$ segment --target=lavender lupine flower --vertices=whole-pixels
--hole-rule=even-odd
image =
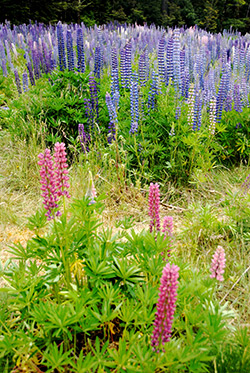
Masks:
[[[85,71],[85,58],[83,40],[83,33],[82,28],[79,27],[77,30],[77,64],[78,70],[79,72],[84,73]]]
[[[153,350],[158,353],[165,343],[169,342],[171,337],[171,332],[174,314],[176,307],[177,294],[179,271],[179,267],[173,264],[167,263],[163,270],[161,280],[160,279],[161,284],[159,290],[159,298],[157,304],[157,310],[155,315],[154,328],[151,343]]]
[[[180,118],[181,114],[181,108],[179,104],[176,108],[175,117],[176,121],[177,120]]]
[[[139,114],[139,100],[138,81],[138,76],[137,74],[133,74],[133,77],[131,82],[130,93],[131,114],[131,123],[130,134],[136,133],[138,128]]]
[[[200,129],[201,123],[201,119],[202,101],[200,92],[196,92],[195,96],[194,109],[193,125],[192,127],[193,131],[199,131]]]
[[[223,248],[224,247],[219,246],[218,247],[213,257],[211,265],[211,273],[210,277],[212,278],[216,278],[218,281],[222,281],[224,280],[223,276],[225,265],[226,260],[225,257],[225,252]]]
[[[0,42],[0,60],[2,65],[3,75],[5,77],[7,77],[8,73],[6,65],[6,59],[5,50],[3,45],[1,41]]]
[[[219,90],[217,95],[216,110],[216,120],[219,124],[221,120],[223,106],[226,95],[226,86],[227,76],[227,72],[225,67],[223,67],[221,80],[220,81]]]
[[[56,192],[59,198],[61,196],[67,196],[65,197],[70,198],[69,192],[66,189],[70,186],[68,182],[69,178],[68,173],[67,167],[68,169],[66,150],[65,145],[66,144],[57,142],[54,146],[54,161],[55,181],[57,190]]]
[[[14,70],[15,80],[17,88],[19,94],[22,94],[22,91],[20,81],[19,75],[17,70],[15,68]]]
[[[41,77],[40,64],[39,54],[37,49],[37,45],[34,41],[34,46],[32,48],[32,56],[34,72],[35,78],[38,79]]]
[[[138,69],[139,81],[141,86],[145,86],[146,84],[147,79],[146,72],[146,67],[145,52],[141,54],[139,58]]]
[[[242,112],[242,104],[241,100],[239,84],[234,84],[234,93],[233,91],[234,99],[234,109],[238,112]]]
[[[126,75],[125,58],[125,48],[122,48],[120,51],[120,64],[121,80],[121,84],[122,88],[125,88],[126,84]]]
[[[113,99],[116,94],[118,101],[119,103],[119,82],[118,63],[117,52],[116,48],[112,48],[111,53],[111,95]]]
[[[57,33],[58,49],[59,63],[60,71],[62,71],[66,69],[66,63],[65,48],[65,44],[64,39],[63,30],[61,22],[58,22],[57,27]]]
[[[180,62],[180,30],[176,28],[173,33],[173,79],[175,91],[176,96],[178,96],[180,91],[181,91],[181,81]]]
[[[95,58],[94,69],[94,76],[98,79],[100,79],[102,64],[102,51],[100,46],[98,45],[97,44],[95,51],[95,55],[94,60]]]
[[[27,92],[28,90],[28,77],[27,72],[24,72],[23,75],[23,92]]]
[[[68,69],[69,71],[73,71],[74,69],[74,57],[73,44],[72,35],[70,30],[67,30],[66,39],[67,53]]]
[[[42,185],[41,189],[42,191],[42,196],[44,199],[43,203],[45,208],[47,211],[46,215],[48,220],[54,219],[56,215],[57,216],[61,215],[60,211],[57,211],[58,207],[58,197],[56,185],[56,181],[54,169],[53,160],[49,149],[45,149],[44,153],[40,153],[38,156],[39,160],[37,165],[41,166],[40,173],[41,178],[40,182]]]
[[[118,123],[117,116],[116,107],[113,102],[109,93],[107,91],[106,96],[106,104],[108,108],[109,116],[110,120],[109,127],[108,139],[108,143],[112,143],[116,138],[116,124]]]
[[[163,36],[159,41],[158,46],[158,74],[161,82],[164,82],[165,80],[165,56],[164,58],[165,50],[165,40]]]
[[[132,44],[130,39],[129,41],[125,46],[125,88],[130,88],[131,81],[132,75]]]
[[[28,62],[27,64],[28,74],[29,72],[29,77],[31,85],[35,85],[35,81],[32,69],[32,65],[31,62]]]
[[[78,124],[78,130],[79,138],[82,149],[84,153],[89,152],[90,135],[86,132],[84,128],[84,124]]]
[[[213,96],[210,101],[209,116],[209,129],[212,135],[215,133],[216,119],[216,98],[217,97]]]
[[[172,38],[168,40],[166,54],[167,72],[167,78],[166,82],[168,86],[170,79],[173,79],[173,40]]]
[[[148,99],[148,109],[151,110],[155,109],[156,103],[156,97],[159,93],[158,80],[158,74],[156,74],[153,70],[152,75],[152,81],[150,85],[150,89]]]
[[[148,201],[149,205],[149,215],[151,219],[150,222],[150,232],[152,232],[154,228],[156,231],[160,231],[160,217],[159,213],[160,205],[160,195],[159,186],[156,182],[155,184],[151,183],[150,182],[149,195]]]
[[[194,109],[195,99],[194,90],[194,86],[192,83],[190,86],[188,100],[188,108],[187,121],[191,129],[193,127]]]

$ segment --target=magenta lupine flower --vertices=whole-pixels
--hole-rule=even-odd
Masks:
[[[222,281],[224,280],[223,276],[225,265],[226,260],[225,257],[225,253],[223,247],[219,246],[218,247],[214,255],[213,256],[211,267],[211,273],[210,277],[212,278],[216,278],[218,281]]]
[[[57,142],[54,146],[54,156],[55,172],[55,176],[57,192],[58,197],[63,196],[67,196],[65,197],[70,198],[69,192],[65,189],[70,187],[68,182],[69,178],[68,173],[67,167],[68,168],[66,153],[65,149],[65,145],[66,144]]]
[[[166,216],[163,218],[162,231],[164,234],[165,232],[164,237],[165,240],[168,236],[169,238],[169,247],[171,247],[173,242],[172,238],[173,236],[173,217],[171,216]],[[170,248],[168,251],[168,256],[170,256]],[[163,252],[162,255],[164,254]]]
[[[157,304],[157,311],[155,315],[154,327],[151,344],[153,348],[153,350],[159,352],[159,348],[163,346],[165,343],[170,341],[173,318],[176,307],[177,292],[178,284],[179,271],[179,267],[173,264],[167,263],[163,270],[162,276],[160,281],[161,283],[159,290],[159,298]]]
[[[150,185],[149,192],[149,215],[151,219],[150,224],[150,232],[152,232],[154,228],[156,231],[160,231],[160,218],[159,214],[160,202],[160,197],[159,186],[156,182],[155,184],[151,183]]]
[[[58,198],[56,182],[55,174],[54,169],[53,160],[49,149],[45,149],[44,153],[40,153],[37,158],[41,159],[38,162],[39,166],[41,166],[40,173],[41,178],[40,182],[42,185],[41,189],[42,191],[42,196],[44,199],[43,203],[47,212],[45,215],[47,216],[48,220],[54,219],[55,215],[58,216],[60,215],[60,212],[55,210],[58,208]]]

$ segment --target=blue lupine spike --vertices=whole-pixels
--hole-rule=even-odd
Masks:
[[[109,93],[107,91],[105,99],[109,114],[110,121],[109,125],[108,138],[108,143],[112,143],[116,138],[116,125],[118,122],[116,108],[112,101],[112,99]]]
[[[19,95],[23,93],[22,92],[20,81],[19,75],[17,70],[15,68],[14,70],[15,80],[17,88]]]
[[[234,99],[234,109],[238,112],[242,112],[242,104],[241,100],[239,84],[234,84],[234,93],[233,91]]]
[[[74,69],[74,59],[73,42],[72,35],[70,30],[67,30],[66,39],[67,51],[67,55],[68,69],[69,71],[73,71]]]
[[[130,39],[129,41],[125,47],[125,88],[130,88],[131,81],[132,75],[132,44]]]
[[[149,111],[155,109],[156,103],[156,97],[159,93],[158,80],[158,74],[154,73],[156,72],[154,70],[152,73],[152,81],[150,85],[150,87],[148,99],[148,109]]]
[[[83,40],[83,32],[81,27],[77,28],[77,67],[79,72],[84,73],[85,71],[85,58]]]
[[[32,66],[31,62],[28,62],[27,64],[28,74],[29,72],[29,77],[31,85],[35,85],[35,81],[33,73]]]
[[[126,76],[125,59],[125,48],[122,48],[120,51],[120,64],[121,80],[121,84],[122,88],[125,88],[126,84]]]
[[[95,50],[95,54],[94,61],[95,59],[94,66],[94,74],[97,79],[100,79],[102,67],[103,67],[103,61],[102,50],[100,46],[98,45],[97,45]]]
[[[145,52],[144,52],[140,55],[139,59],[138,70],[139,76],[139,81],[141,86],[145,86],[146,84],[147,79],[146,72],[146,59]]]
[[[60,71],[64,71],[66,68],[66,63],[65,48],[65,44],[64,39],[63,30],[61,22],[58,22],[57,27],[57,35],[58,47],[59,65]]]

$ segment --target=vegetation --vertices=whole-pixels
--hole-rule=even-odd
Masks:
[[[234,33],[213,35],[197,28],[185,30],[114,25],[90,28],[58,24],[56,28],[42,25],[22,25],[13,30],[7,25],[2,25],[0,51],[2,71],[0,93],[0,165],[1,183],[0,222],[5,233],[11,228],[28,234],[22,241],[14,240],[2,250],[0,301],[0,368],[2,372],[220,372],[249,372],[249,330],[249,210],[250,198],[248,193],[249,129],[249,37]],[[161,309],[160,302],[169,302],[168,326],[169,340],[165,343],[155,326]],[[166,298],[160,284],[174,285],[167,280],[171,267],[178,280]],[[220,269],[215,270],[221,252]]]

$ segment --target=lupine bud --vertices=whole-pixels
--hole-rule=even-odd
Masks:
[[[173,318],[176,307],[177,292],[178,284],[179,271],[179,267],[173,264],[167,263],[163,270],[161,280],[161,284],[159,290],[159,298],[157,304],[157,311],[155,315],[154,327],[151,344],[154,351],[159,352],[161,347],[166,343],[170,341]]]
[[[223,276],[225,265],[226,260],[225,257],[225,253],[223,247],[219,246],[218,247],[214,255],[213,256],[211,267],[211,273],[210,277],[212,278],[216,278],[218,281],[222,281],[224,280]]]
[[[160,197],[159,186],[156,182],[155,184],[151,183],[150,185],[149,194],[149,201],[148,199],[149,205],[149,215],[151,219],[150,224],[150,232],[152,232],[154,228],[156,231],[160,231],[160,218],[159,214],[160,202]]]

